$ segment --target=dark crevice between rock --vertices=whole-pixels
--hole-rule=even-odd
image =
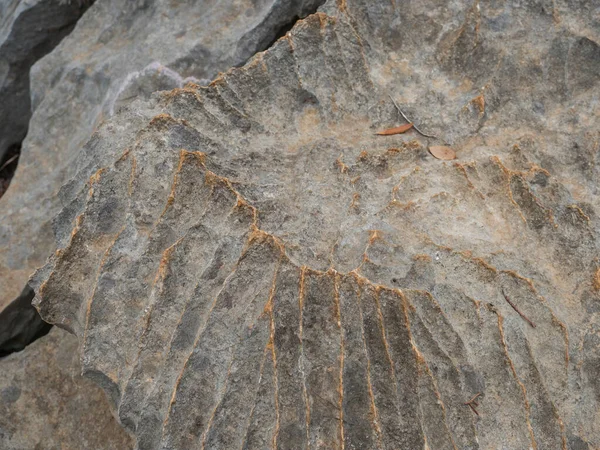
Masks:
[[[38,312],[31,304],[35,294],[33,290],[27,285],[18,297],[0,313],[0,358],[23,349],[28,345],[41,337],[45,336],[53,326],[43,321]]]
[[[324,4],[326,0],[304,0],[291,5],[285,1],[276,2],[270,12],[258,25],[248,32],[241,41],[237,53],[242,60],[235,66],[240,67],[244,65],[257,53],[267,50],[279,39],[292,29],[297,22],[317,12],[318,8]]]
[[[279,29],[275,30],[275,35],[270,42],[266,45],[264,49],[258,51],[263,51],[269,48],[274,45],[276,41],[282,37],[293,28],[293,27],[301,18],[296,15],[288,22],[281,25]]]
[[[21,144],[14,144],[8,148],[4,156],[0,160],[0,198],[4,195],[16,170],[21,150]]]

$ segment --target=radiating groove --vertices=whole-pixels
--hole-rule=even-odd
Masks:
[[[361,337],[367,362],[367,381],[370,399],[370,403],[373,419],[373,424],[376,432],[377,448],[382,449],[384,448],[379,416],[379,412],[375,402],[375,398],[372,380],[371,379],[371,358],[369,354],[364,324],[365,322],[362,305],[362,301],[361,297],[362,295],[361,282],[360,284],[361,278],[357,275],[355,275],[356,281],[358,285],[357,294],[359,316],[360,316]]]
[[[398,383],[395,371],[395,366],[390,351],[390,347],[387,338],[387,331],[385,328],[384,320],[379,299],[381,290],[378,286],[375,290],[374,298],[379,322],[379,326],[382,338],[383,345],[385,350],[385,354],[389,364],[391,375],[393,382],[393,387],[395,391],[395,395],[398,396]]]
[[[102,257],[98,268],[94,285],[93,284],[91,294],[88,298],[86,302],[85,315],[85,323],[83,329],[84,333],[82,338],[83,346],[82,352],[85,356],[85,344],[87,341],[87,334],[89,329],[89,325],[91,310],[92,302],[95,295],[99,280],[101,275],[108,256],[112,250],[115,244],[125,229],[124,226],[121,231],[116,235],[113,241],[107,248],[104,253]]]
[[[498,315],[498,326],[501,338],[501,340],[504,352],[513,376],[520,388],[522,392],[522,400],[523,400],[526,413],[526,420],[531,439],[531,442],[533,449],[537,449],[537,443],[534,434],[530,419],[531,412],[529,402],[527,398],[527,392],[525,386],[521,380],[520,380],[515,368],[513,361],[510,357],[506,343],[506,340],[504,335],[503,320],[502,316]]]
[[[270,338],[263,351],[263,355],[260,367],[260,373],[254,402],[246,423],[244,435],[242,441],[241,450],[252,449],[255,444],[251,442],[252,438],[251,433],[251,428],[255,419],[255,413],[260,406],[256,407],[263,398],[270,396],[263,390],[265,383],[265,368],[268,364],[267,359],[273,356],[273,343]],[[276,400],[277,396],[276,387],[277,382],[275,378],[276,374],[275,368],[273,366],[273,400],[274,398],[273,405],[275,408],[275,413],[276,417],[274,419],[276,431],[278,421],[278,408],[276,405]],[[264,444],[274,443],[276,434],[274,430],[272,439],[266,440],[263,438],[264,449],[273,447]],[[254,423],[255,426],[259,424]]]
[[[218,89],[203,89],[203,96],[204,106],[214,117],[219,117],[226,127],[231,130],[231,135],[227,137],[230,139],[238,130],[243,131],[246,126],[250,126],[249,119],[242,114],[227,101],[222,97]]]
[[[442,449],[451,449],[458,450],[451,433],[446,418],[446,409],[436,385],[434,377],[427,363],[422,355],[418,355],[417,359],[419,383],[419,403],[421,414],[419,414],[424,430],[424,440],[431,443],[431,448]],[[427,403],[426,392],[422,391],[429,391],[434,394],[435,401],[431,403],[431,398]]]
[[[251,345],[252,339],[244,337],[236,344],[240,351],[234,350],[234,354],[224,382],[223,392],[212,413],[202,437],[202,448],[205,449],[208,441],[208,448],[223,447],[232,447],[236,443],[240,444],[244,437],[238,434],[241,430],[239,426],[239,417],[245,409],[244,405],[248,403],[247,388],[244,388],[244,384],[229,390],[229,384],[243,383],[248,366],[258,370],[255,364],[256,358],[251,356],[253,351]],[[268,298],[264,306],[263,312],[255,323],[251,325],[252,330],[262,328],[258,321],[265,322],[264,338],[259,330],[256,334],[257,338],[261,337],[266,340],[265,344],[268,345],[272,338],[272,327],[274,326],[272,316],[272,306],[276,283],[281,263],[281,258],[274,272]],[[232,369],[236,366],[239,358],[240,363],[245,362],[242,367],[237,367],[236,380],[230,380]],[[276,367],[276,360],[273,358],[274,371]],[[221,437],[216,435],[221,430]],[[228,402],[227,393],[231,399]],[[258,348],[265,348],[261,344]]]
[[[51,290],[60,289],[61,302],[51,309],[46,301],[37,305],[40,311],[47,316],[47,320],[52,320],[74,333],[81,335],[87,331],[87,296],[96,289],[97,283],[89,287],[84,284],[93,275],[95,280],[99,276],[98,267],[104,260],[102,256],[106,247],[111,248],[122,231],[118,220],[121,212],[120,204],[113,204],[108,223],[97,230],[97,211],[114,199],[123,200],[108,192],[104,195],[100,195],[108,184],[117,185],[123,181],[120,176],[122,173],[118,166],[120,161],[117,161],[113,170],[101,169],[90,177],[88,193],[83,211],[76,218],[74,227],[71,231],[69,240],[65,247],[56,251],[48,263],[51,267],[44,268],[48,273],[46,280],[41,283],[38,293],[40,297],[51,295]],[[67,280],[66,286],[60,286],[59,272],[64,272],[62,276]],[[73,262],[68,260],[71,254],[75,257]],[[65,315],[68,306],[73,310]],[[91,238],[96,232],[96,239]],[[92,204],[96,209],[92,210]]]
[[[505,445],[511,448],[526,448],[532,444],[531,428],[521,386],[515,377],[511,363],[507,356],[499,326],[499,315],[490,304],[486,304],[481,309],[483,324],[482,340],[486,346],[487,352],[477,351],[478,366],[485,380],[485,389],[478,409],[479,413],[477,424],[479,442],[481,447],[493,446],[498,432],[503,433]],[[494,418],[498,416],[510,417],[511,421],[499,421]]]
[[[204,118],[210,125],[204,129],[212,131],[218,129],[222,131],[227,130],[227,124],[223,123],[220,119],[213,115],[205,106],[205,102],[203,96],[203,89],[199,91],[187,89],[178,89],[167,94],[170,101],[175,104],[180,101],[187,102],[191,102],[197,106],[194,108],[190,108],[194,113],[195,115],[199,115]],[[185,107],[181,108],[172,108],[174,109],[178,109],[182,111],[186,111]],[[195,121],[200,119],[194,118]],[[202,123],[201,119],[199,122]]]
[[[437,394],[444,405],[444,416],[449,429],[454,436],[452,440],[460,448],[478,448],[473,420],[473,415],[470,410],[464,407],[465,398],[473,392],[480,392],[480,387],[475,383],[476,376],[464,348],[459,354],[452,348],[456,340],[443,337],[451,335],[452,327],[447,320],[440,322],[436,316],[444,317],[434,299],[427,295],[416,295],[412,292],[410,296],[413,300],[409,311],[411,327],[411,335],[424,361],[432,361],[436,369],[435,376],[426,364],[435,386]],[[448,352],[444,347],[451,346]]]
[[[454,366],[464,366],[468,365],[468,360],[467,351],[462,337],[456,330],[436,299],[432,296],[430,292],[423,292],[424,295],[420,296],[426,301],[412,303],[422,321],[434,338],[436,342],[450,349],[444,352],[453,362]],[[441,318],[441,325],[438,316]]]
[[[350,449],[357,448],[381,448],[376,417],[376,413],[370,381],[369,361],[365,346],[362,317],[360,312],[359,289],[354,276],[338,275],[338,298],[339,298],[343,351],[343,372],[341,376],[343,392],[341,396],[343,411],[343,424],[348,425],[344,429],[344,447]]]
[[[269,343],[269,321],[268,314],[262,314],[252,328],[253,335],[249,337],[244,336],[238,343],[224,382],[221,396],[215,407],[202,436],[202,449],[209,448],[234,448],[242,445],[243,439],[245,433],[242,425],[250,419],[252,408],[257,400],[250,394],[252,386],[256,383],[256,393],[260,382],[260,370],[261,358],[256,356],[264,354],[264,347]]]
[[[552,323],[558,326],[564,336],[565,346],[565,373],[568,369],[569,361],[569,336],[568,329],[564,323],[558,318],[544,297],[539,293],[532,280],[521,275],[513,271],[504,270],[505,271],[500,272],[518,280],[525,282],[533,293],[539,300],[540,302],[550,314],[552,318]]]
[[[339,359],[340,363],[339,378],[339,421],[340,445],[342,450],[345,450],[344,426],[344,388],[343,375],[345,367],[344,366],[344,334],[342,326],[342,320],[339,287],[340,281],[340,275],[336,272],[333,273],[334,279],[335,301],[337,324],[340,331],[340,352]]]
[[[206,428],[202,434],[201,439],[201,449],[204,450],[206,447],[206,438],[209,433],[217,411],[221,405],[225,396],[228,386],[228,384],[234,362],[234,357],[230,361],[225,378],[223,384],[223,388],[220,393],[219,398],[209,418],[207,423]],[[235,352],[238,350],[241,343],[241,338],[237,343],[237,348],[233,348],[232,351]]]
[[[304,295],[302,316],[303,322],[303,331],[304,369],[306,378],[306,387],[310,410],[309,434],[310,446],[316,448],[323,446],[331,448],[340,448],[339,435],[339,356],[340,338],[335,297],[335,281],[333,272],[321,272],[305,271],[304,284]]]
[[[227,74],[223,74],[215,80],[210,84],[215,88],[218,93],[229,106],[231,108],[239,113],[241,117],[248,117],[248,115],[244,108],[243,104],[241,100],[237,94],[229,85],[227,81]]]
[[[212,192],[204,196],[207,199],[202,198],[202,187],[199,192],[192,188],[186,187],[191,192],[185,192],[186,196],[194,197],[194,202],[196,207],[186,207],[192,217],[199,212],[201,219],[193,226],[185,230],[182,236],[163,253],[170,252],[174,251],[178,244],[188,240],[190,237],[190,233],[194,233],[198,231],[198,225],[202,223],[208,208],[208,204],[212,196]],[[126,383],[125,391],[127,391],[127,386],[134,372],[140,358],[142,351],[142,342],[147,337],[148,331],[147,327],[154,312],[156,305],[156,300],[152,300],[149,305],[145,317],[146,327],[140,336],[138,343],[138,353],[132,365],[131,363],[132,370]],[[193,165],[198,164],[202,167],[204,166],[204,156],[199,154],[185,151],[180,151],[180,162],[177,173],[177,179],[182,172],[184,164],[188,158]],[[163,256],[157,272],[157,277],[162,271],[163,275],[167,267]],[[169,205],[174,205],[176,190],[176,183],[174,183],[171,192]],[[153,289],[150,295],[151,299],[155,299],[156,294]],[[162,215],[164,216],[169,207],[168,205]],[[155,279],[154,285],[157,284],[158,279]],[[194,182],[190,185],[194,186]],[[199,206],[198,211],[195,210]]]
[[[160,374],[154,387],[145,400],[142,417],[138,429],[144,433],[140,434],[144,439],[140,448],[152,448],[158,445],[170,403],[174,399],[172,390],[176,389],[183,371],[177,372],[185,363],[191,351],[197,332],[191,330],[201,330],[205,327],[209,309],[212,303],[210,300],[220,292],[235,272],[240,257],[241,243],[225,239],[218,243],[213,259],[209,261],[194,289],[193,294],[188,298],[169,341],[166,352],[166,360],[170,362],[159,369]],[[236,244],[239,248],[233,252],[233,259],[227,263],[223,262],[226,247],[235,247]],[[222,275],[214,270],[220,265],[224,266]],[[162,385],[170,388],[169,393],[158,387]],[[207,301],[201,301],[203,293]],[[195,334],[190,336],[190,330]],[[216,276],[216,282],[212,281]]]
[[[164,440],[164,431],[170,417],[170,412],[175,401],[175,396],[183,374],[186,369],[190,359],[197,344],[206,327],[207,323],[205,323],[203,327],[199,327],[191,349],[188,355],[183,362],[182,367],[176,379],[171,392],[168,410],[169,410],[164,419],[162,430],[162,440]],[[234,276],[237,269],[242,258],[242,256],[240,256],[234,265],[233,269],[226,278],[215,296],[206,316],[210,317],[218,298],[230,279]],[[180,320],[180,322],[183,318],[183,313]],[[185,315],[186,310],[184,310]]]
[[[307,267],[302,267],[300,276],[299,295],[298,299],[299,303],[299,333],[300,355],[300,370],[302,378],[302,386],[305,405],[306,435],[306,443],[308,450],[310,447],[310,405],[307,392],[306,379],[304,364],[305,358],[304,354],[303,335],[303,316],[305,296],[305,278],[307,270]]]
[[[199,328],[191,350],[188,356],[185,360],[174,385],[173,388],[169,405],[169,412],[165,417],[165,421],[163,425],[163,440],[164,438],[164,431],[170,417],[170,412],[175,401],[175,396],[184,372],[186,369],[190,359],[205,329],[206,328]],[[221,288],[218,292],[213,301],[207,315],[210,317],[217,302],[219,296],[227,284],[228,280],[234,276],[242,256],[241,255],[236,263],[233,270],[225,280]]]
[[[268,290],[271,283],[270,279],[280,263],[281,249],[271,239],[263,238],[256,240],[241,258],[235,276],[230,279],[215,301],[205,328],[197,338],[191,354],[179,379],[164,428],[163,445],[173,445],[181,447],[188,447],[199,438],[210,419],[209,414],[218,402],[218,393],[227,379],[225,371],[233,356],[231,348],[226,349],[229,356],[220,355],[214,345],[220,345],[226,332],[234,339],[238,339],[245,326],[249,326],[261,315],[268,297]],[[194,399],[198,408],[196,416],[190,416],[174,403],[186,403]],[[259,272],[260,276],[256,276],[254,265],[262,260],[264,272]],[[263,274],[269,274],[269,278],[265,281]]]
[[[270,326],[270,336],[268,346],[272,354],[274,393],[274,400],[276,423],[275,430],[273,434],[272,445],[273,450],[277,448],[277,439],[280,423],[280,415],[279,398],[278,383],[279,385],[277,370],[278,372],[277,361],[277,356],[275,344],[275,332],[276,328],[274,310],[274,298],[276,290],[277,280],[277,276],[282,265],[282,262],[280,262],[278,269],[274,278],[266,308],[269,314]]]
[[[399,402],[398,389],[395,376],[395,369],[386,355],[386,350],[383,338],[383,331],[377,309],[376,296],[376,288],[367,284],[362,285],[361,302],[366,343],[370,358],[371,368],[371,378],[373,385],[375,400],[377,406],[382,434],[382,441],[385,447],[400,448],[404,445],[404,431]]]
[[[178,305],[184,311],[193,293],[195,283],[185,278],[193,276],[186,273],[182,270],[178,273],[174,273],[178,269],[169,267],[165,269],[166,275],[159,284],[161,288],[151,294],[152,303],[147,314],[147,320],[148,324],[138,344],[138,355],[131,365],[133,369],[124,389],[124,394],[119,413],[122,421],[139,417],[147,392],[150,388],[149,383],[153,381],[163,363],[169,348],[168,344],[181,320],[181,315],[174,310]],[[208,232],[199,228],[195,228],[193,234],[188,233],[178,241],[182,243],[179,247],[193,248],[200,253],[204,243],[211,243],[208,252],[215,249],[216,243],[213,243]],[[187,291],[178,291],[174,287],[185,283],[189,286]],[[210,261],[207,257],[206,265],[196,268],[201,274]],[[124,416],[124,408],[133,410]],[[180,264],[178,255],[173,264]]]
[[[277,356],[277,389],[278,423],[273,438],[273,443],[277,449],[283,449],[306,448],[306,399],[302,374],[300,322],[300,302],[301,268],[297,268],[284,256],[273,300],[274,350]]]
[[[507,196],[514,207],[525,224],[529,223],[528,222],[522,211],[520,207],[513,197],[513,193],[510,184],[510,172],[502,163],[498,157],[490,157],[492,163],[496,165],[500,170],[503,173],[506,185],[506,190]]]
[[[399,396],[400,407],[407,444],[411,446],[418,445],[424,437],[422,422],[411,423],[411,411],[419,410],[418,402],[411,394],[410,389],[418,371],[417,364],[421,355],[415,345],[411,329],[408,300],[401,290],[382,290],[388,298],[383,303],[386,320],[388,320],[390,330],[397,324],[399,330],[390,335],[391,351],[397,366],[396,373],[405,380],[402,386],[404,392]]]
[[[153,224],[148,231],[148,240],[141,239],[139,243],[143,248],[138,247],[141,255],[152,253],[146,257],[149,270],[155,269],[153,280],[157,280],[160,272],[165,266],[165,262],[157,259],[161,254],[165,256],[163,249],[178,239],[178,233],[185,233],[188,223],[182,223],[180,229],[175,228],[172,236],[161,237],[160,228],[162,223],[167,220],[166,212],[182,201],[182,193],[178,191],[178,179],[188,158],[195,169],[196,155],[180,150],[178,157],[177,166],[173,171],[170,193],[166,200],[164,208],[157,219],[153,220]],[[148,284],[141,286],[142,291],[137,290],[137,286],[128,280],[123,289],[129,289],[128,295],[123,300],[123,308],[130,308],[132,313],[127,318],[121,317],[114,322],[121,323],[128,329],[128,333],[121,336],[120,347],[127,348],[126,344],[130,339],[139,342],[143,333],[144,318],[145,314],[139,310],[144,304],[146,293],[152,291],[152,285]],[[96,354],[90,349],[91,356],[90,363],[85,365],[85,370],[97,370],[107,364],[115,364],[118,369],[117,377],[123,385],[128,379],[134,367],[127,363],[132,354],[114,351],[110,354]],[[101,322],[96,323],[89,321],[86,328],[86,339],[84,343],[84,349],[92,338],[101,346],[111,333]],[[109,275],[132,257],[124,254],[115,254],[115,259],[110,259],[110,264],[115,266],[106,271]],[[90,304],[90,312],[95,306],[102,309],[105,301],[100,304],[94,301],[112,293],[119,294],[119,290],[111,291],[110,286],[107,291],[102,293],[97,291]],[[136,231],[143,230],[143,224],[140,229],[134,225],[132,229],[127,227],[121,235],[124,242],[128,242]],[[139,277],[143,276],[144,272],[141,268],[139,261],[135,261],[127,270]],[[98,313],[98,317],[106,316],[104,320],[113,318],[114,311],[107,314]],[[138,304],[137,299],[143,300]],[[127,319],[128,324],[122,323]],[[138,178],[142,182],[141,174]]]
[[[511,357],[515,370],[524,386],[528,401],[531,406],[529,410],[533,432],[540,448],[561,448],[566,449],[566,437],[562,420],[554,403],[551,399],[543,380],[535,363],[531,347],[525,336],[520,330],[509,322],[502,322],[506,348]]]
[[[566,387],[568,377],[569,343],[567,329],[556,316],[548,303],[538,292],[531,280],[511,271],[504,271],[501,273],[511,281],[504,284],[507,294],[511,296],[513,302],[519,305],[523,313],[536,318],[537,329],[530,331],[526,331],[536,366],[540,367],[540,374],[553,400],[557,400],[561,398]]]

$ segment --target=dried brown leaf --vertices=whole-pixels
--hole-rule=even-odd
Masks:
[[[451,160],[456,159],[456,154],[454,150],[450,147],[446,146],[430,146],[429,149],[430,153],[436,158],[442,160]]]
[[[409,130],[413,127],[413,123],[409,123],[396,127],[377,132],[376,134],[379,135],[391,135],[400,134],[404,133]]]

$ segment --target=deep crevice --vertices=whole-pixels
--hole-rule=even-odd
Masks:
[[[241,45],[238,49],[238,56],[242,60],[234,66],[239,67],[244,65],[256,54],[266,50],[273,46],[277,40],[284,36],[289,31],[294,27],[297,22],[317,12],[318,8],[324,4],[326,0],[306,0],[298,1],[293,7],[285,2],[277,2],[261,23],[247,33],[240,41]]]
[[[8,148],[4,156],[0,161],[0,198],[2,197],[8,188],[16,170],[21,152],[21,143],[17,144],[14,144]]]
[[[20,351],[28,345],[38,339],[46,335],[53,326],[43,321],[38,312],[32,305],[32,301],[35,295],[34,291],[27,285],[18,297],[5,308],[0,314],[0,357],[6,356],[12,353]]]
[[[275,29],[275,35],[270,42],[268,42],[263,49],[257,51],[263,51],[273,46],[277,40],[286,35],[286,33],[290,31],[299,20],[303,19],[297,15],[290,20],[286,23],[282,24],[276,31]]]

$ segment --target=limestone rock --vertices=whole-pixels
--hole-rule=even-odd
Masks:
[[[52,219],[64,206],[56,196],[59,188],[76,173],[81,157],[81,148],[90,138],[99,123],[134,98],[148,97],[156,90],[180,87],[187,81],[207,82],[223,70],[243,63],[257,51],[264,48],[290,23],[314,10],[323,0],[264,0],[251,2],[244,0],[167,2],[160,0],[97,0],[80,20],[75,30],[51,53],[34,65],[31,71],[31,101],[34,112],[22,150],[18,169],[7,192],[0,200],[0,311],[17,298],[31,275],[55,249]],[[46,7],[58,1],[18,2],[21,9],[33,3]],[[34,25],[27,32],[37,39],[45,36]],[[59,0],[59,4],[71,5],[76,2]],[[135,129],[137,122],[123,125]],[[0,126],[13,125],[2,119]],[[0,68],[0,81],[6,71]],[[12,109],[11,102],[2,104]]]
[[[599,29],[596,15],[586,15],[583,2],[470,2],[433,0],[413,2],[350,0],[329,2],[245,66],[227,71],[206,87],[191,85],[130,103],[99,129],[85,149],[76,174],[59,193],[64,208],[56,220],[57,252],[32,280],[42,318],[74,332],[81,340],[83,372],[106,390],[123,425],[136,436],[138,448],[388,448],[393,449],[600,448],[599,243]],[[420,129],[440,139],[426,139],[413,130],[401,135],[377,136],[375,132],[404,123],[389,96]],[[428,145],[450,145],[459,158],[451,163],[432,158]]]
[[[11,145],[19,144],[25,136],[31,114],[29,83],[29,72],[32,65],[56,46],[61,39],[69,33],[90,2],[79,0],[34,0],[30,1],[14,0],[5,0],[0,3],[0,99],[0,160]]]
[[[21,352],[10,355],[0,361],[0,448],[5,450],[42,449],[88,449],[125,450],[133,448],[132,440],[112,416],[105,394],[89,380],[82,377],[77,352],[77,338],[55,327],[48,335],[38,340]]]

